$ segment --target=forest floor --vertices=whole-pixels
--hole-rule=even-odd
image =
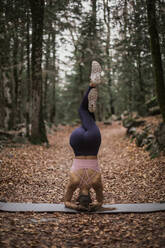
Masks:
[[[79,213],[75,214],[57,213],[14,213],[0,212],[0,247],[33,247],[44,248],[91,247],[100,248],[105,247],[148,248],[165,247],[165,212],[148,213],[114,214],[100,214]],[[68,173],[72,163],[73,153],[69,145],[69,136],[75,127],[62,126],[56,131],[51,131],[49,134],[50,147],[26,144],[22,145],[12,145],[3,149],[0,154],[0,172],[1,176],[0,189],[0,201],[19,202],[29,202],[62,203],[64,199],[64,193],[66,185],[68,181]],[[102,136],[102,142],[99,154],[99,163],[101,167],[104,187],[104,203],[133,203],[156,202],[165,201],[165,158],[163,155],[158,158],[150,159],[149,155],[143,148],[139,148],[125,136],[125,130],[119,123],[115,122],[109,126],[99,124]]]

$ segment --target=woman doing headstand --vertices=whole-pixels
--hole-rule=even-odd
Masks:
[[[95,122],[95,117],[93,112],[95,109],[97,97],[97,91],[96,87],[99,74],[100,76],[101,69],[100,65],[95,61],[93,61],[92,66],[93,74],[91,74],[95,76],[94,82],[91,82],[89,87],[82,101],[79,109],[79,113],[82,125],[73,131],[70,137],[70,144],[73,149],[75,156],[70,172],[70,180],[66,190],[65,199],[65,207],[72,208],[78,210],[95,210],[102,205],[103,201],[103,189],[100,170],[97,159],[97,156],[101,142],[101,135],[98,127]],[[74,192],[78,187],[80,190],[79,196],[76,203],[71,202],[72,196]],[[96,198],[97,202],[92,203],[89,190],[92,188],[96,191]]]

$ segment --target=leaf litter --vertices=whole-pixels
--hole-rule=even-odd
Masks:
[[[75,214],[57,213],[10,213],[0,212],[0,247],[62,247],[62,248],[69,247],[131,247],[165,247],[165,212],[138,214],[106,214],[102,215],[82,213]],[[25,144],[18,147],[7,147],[2,150],[0,154],[0,172],[1,176],[0,191],[0,200],[11,202],[63,203],[65,188],[68,182],[68,175],[74,155],[69,143],[69,136],[75,127],[65,126],[60,126],[57,131],[49,133],[50,148],[44,146]],[[161,202],[165,201],[165,158],[162,154],[159,158],[150,159],[148,154],[143,148],[139,148],[125,136],[125,130],[119,123],[115,122],[110,127],[99,123],[102,136],[102,142],[98,157],[102,172],[102,176],[104,187],[104,203],[130,203]]]

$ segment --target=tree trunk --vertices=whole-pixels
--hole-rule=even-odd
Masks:
[[[0,45],[1,43],[0,50],[0,117],[1,115],[0,122],[0,129],[3,128],[5,128],[5,121],[4,123],[5,117],[5,104],[4,89],[4,85],[3,78],[2,73],[3,75],[4,58],[4,45],[5,43],[3,35],[1,35],[0,38]],[[2,1],[0,1],[0,15],[1,29],[1,33],[4,34],[5,34],[5,27],[3,19],[3,14],[4,8]]]
[[[50,112],[50,121],[51,123],[55,123],[56,119],[55,116],[56,118],[56,87],[57,77],[58,71],[56,67],[56,32],[54,32],[53,34],[52,32],[52,36],[53,50],[53,67],[55,74],[55,75],[52,80],[53,93],[52,94],[52,102]]]
[[[0,67],[0,90],[1,88],[0,93],[0,107],[1,105],[0,110],[0,117],[1,115],[0,122],[0,129],[5,127],[4,123],[5,113],[4,107],[5,105],[4,98],[4,94],[3,79],[2,74],[2,70]],[[0,61],[1,63],[1,58]]]
[[[49,32],[48,37],[48,38],[46,42],[46,48],[45,61],[46,59],[45,64],[45,71],[44,75],[45,73],[44,84],[44,88],[43,97],[44,97],[43,101],[44,115],[44,119],[48,121],[48,115],[49,117],[48,110],[48,88],[49,90],[48,80],[50,80],[48,75],[48,71],[50,66],[50,50],[51,36]]]
[[[0,40],[0,128],[6,129],[7,130],[12,128],[13,126],[12,104],[12,96],[13,84],[13,80],[11,72],[11,65],[10,60],[11,54],[11,50],[10,43],[11,45],[10,27],[8,20],[9,16],[7,11],[6,4],[4,1],[0,1],[0,27],[1,31]]]
[[[97,12],[96,7],[96,1],[98,0],[93,0],[91,1],[92,3],[92,17],[91,22],[92,20],[91,26],[93,33],[93,38],[96,39],[97,32],[96,29],[97,16],[96,15]]]
[[[138,80],[139,88],[138,101],[137,110],[139,114],[139,115],[144,116],[146,115],[147,111],[145,103],[145,88],[144,81],[142,75],[142,70],[141,66],[142,67],[141,63],[140,50],[139,53],[137,57],[137,64]],[[138,52],[138,47],[137,50]]]
[[[147,0],[146,3],[147,3],[147,7],[148,21],[149,31],[151,43],[151,50],[152,54],[153,68],[155,77],[156,87],[157,96],[160,108],[161,113],[163,118],[164,123],[165,121],[165,86],[163,74],[163,70],[161,57],[160,48],[159,37],[157,29],[156,20],[155,1],[156,0]]]
[[[93,52],[93,59],[91,56],[91,60],[96,59],[97,61],[98,57],[98,42],[97,37],[98,39],[97,29],[96,24],[97,26],[97,0],[91,0],[92,6],[91,21],[91,31],[90,35],[91,35],[90,47],[89,47]]]
[[[14,85],[13,98],[12,108],[13,116],[13,127],[15,128],[18,123],[18,101],[19,93],[18,95],[19,90],[18,73],[18,66],[19,62],[18,57],[18,31],[17,24],[15,24],[13,35],[14,35],[13,40],[13,72]]]
[[[109,95],[110,99],[109,100],[111,115],[115,114],[114,101],[112,93],[112,82],[110,70],[111,70],[111,66],[110,49],[110,34],[111,36],[110,29],[110,10],[109,1],[107,0],[108,1],[103,0],[104,10],[104,21],[106,25],[107,30],[106,39],[106,49],[105,47],[106,54],[107,74],[108,85]]]
[[[42,70],[41,66],[42,60],[42,47],[43,31],[44,9],[44,0],[29,0],[30,2],[31,11],[32,15],[32,58],[31,62],[32,66],[32,120],[31,135],[30,140],[32,143],[39,144],[44,142],[48,143],[43,117],[42,98]]]
[[[27,19],[26,30],[27,34],[26,41],[26,47],[27,63],[27,77],[26,75],[27,81],[27,94],[26,111],[25,115],[26,117],[26,137],[29,137],[30,135],[30,131],[29,127],[30,123],[31,104],[31,80],[30,63],[30,25],[29,10],[29,6],[27,6],[27,11],[26,15]]]

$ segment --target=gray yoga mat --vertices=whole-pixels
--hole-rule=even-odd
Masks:
[[[73,213],[77,213],[78,211],[70,209],[65,207],[64,204],[59,204],[39,203],[16,203],[4,202],[0,202],[0,211],[13,212],[58,212]],[[94,212],[95,213],[100,213],[98,214],[105,213],[143,213],[148,212],[165,211],[165,202],[161,203],[145,203],[125,204],[106,204],[100,209]],[[113,210],[110,209],[113,208]]]

